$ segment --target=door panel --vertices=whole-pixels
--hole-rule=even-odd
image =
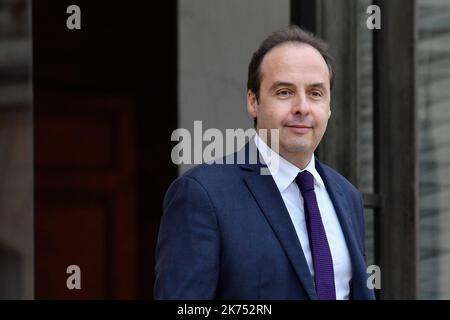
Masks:
[[[47,95],[39,93],[36,98],[40,107],[35,116],[35,149],[36,183],[35,223],[36,231],[36,298],[133,298],[136,291],[136,189],[136,179],[135,175],[136,161],[134,114],[132,101],[128,98],[118,97],[95,97],[72,94]],[[81,290],[69,290],[66,286],[66,268],[70,265],[78,265],[81,269]],[[56,101],[67,101],[63,107]]]

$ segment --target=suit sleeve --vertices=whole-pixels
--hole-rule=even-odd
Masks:
[[[164,202],[164,211],[161,222],[156,249],[155,281],[154,294],[155,299],[214,299],[219,276],[219,234],[215,209],[207,192],[201,184],[193,178],[185,176],[176,180],[168,190]]]
[[[366,252],[365,233],[366,233],[365,226],[365,222],[364,203],[362,193],[359,193],[359,197],[360,215],[360,226],[361,242],[364,259],[366,259]]]

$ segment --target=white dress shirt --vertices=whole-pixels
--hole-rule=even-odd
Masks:
[[[265,142],[257,135],[255,135],[255,143],[275,182],[280,192],[297,234],[312,276],[314,276],[313,262],[309,242],[307,228],[305,222],[303,198],[295,180],[299,172],[306,170],[310,172],[314,178],[314,188],[319,208],[330,248],[333,262],[336,293],[337,300],[349,299],[349,285],[352,275],[352,269],[350,257],[344,236],[333,205],[322,179],[315,167],[315,160],[313,155],[308,165],[302,170],[274,152],[270,152],[269,148]],[[273,157],[277,157],[276,161],[273,161]]]

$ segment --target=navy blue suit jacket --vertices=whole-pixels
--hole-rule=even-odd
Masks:
[[[317,299],[313,281],[297,235],[280,193],[271,175],[260,175],[261,163],[253,164],[202,164],[190,170],[174,181],[168,190],[164,202],[164,209],[157,241],[154,298],[160,299]],[[359,192],[345,178],[329,167],[316,160],[316,167],[324,182],[333,204],[343,231],[351,258],[353,272],[350,299],[374,299],[374,293],[366,285],[367,275],[364,254],[364,243],[365,233],[362,198]],[[248,143],[245,149],[248,153]]]

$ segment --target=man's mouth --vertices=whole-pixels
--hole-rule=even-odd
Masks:
[[[314,127],[307,125],[297,124],[293,124],[291,125],[286,125],[289,129],[295,133],[301,134],[309,132]]]

